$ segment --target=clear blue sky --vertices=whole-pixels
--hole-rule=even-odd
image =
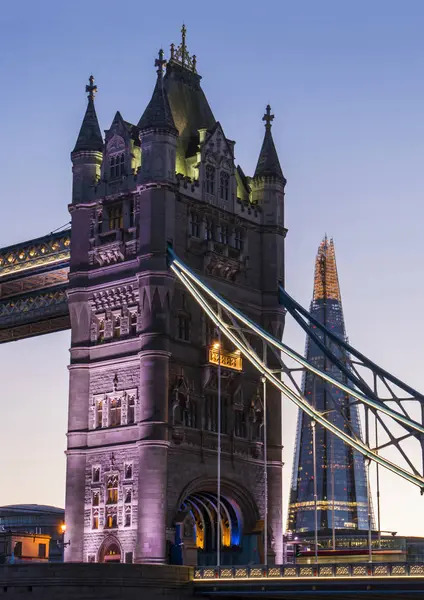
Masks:
[[[229,138],[236,140],[236,158],[247,174],[253,174],[263,135],[262,115],[269,102],[275,115],[273,133],[286,177],[287,289],[306,307],[312,294],[314,256],[325,231],[335,239],[346,321],[351,342],[372,358],[421,390],[423,354],[422,336],[424,184],[422,176],[424,156],[424,3],[420,0],[358,0],[349,3],[338,0],[269,0],[263,5],[238,1],[146,3],[139,0],[97,0],[83,1],[24,0],[3,5],[0,15],[0,123],[1,133],[0,154],[1,194],[0,247],[42,235],[67,222],[71,188],[70,155],[86,105],[84,86],[92,71],[98,84],[97,109],[102,129],[108,128],[117,109],[128,121],[137,122],[151,95],[155,77],[153,62],[159,48],[178,41],[182,20],[187,24],[189,50],[197,55],[204,88],[215,115]],[[0,503],[31,502],[63,505],[69,332],[1,346],[2,394],[0,429]],[[423,500],[416,489],[386,474],[383,478],[383,528],[424,535]],[[290,476],[295,410],[286,407],[286,482]],[[288,322],[285,341],[303,351],[304,335]]]

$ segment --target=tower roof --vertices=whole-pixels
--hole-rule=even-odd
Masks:
[[[254,175],[254,177],[276,177],[282,179],[285,184],[285,179],[280,164],[276,149],[274,143],[271,131],[271,123],[275,116],[271,114],[271,110],[270,105],[267,105],[265,114],[263,118],[265,122],[265,133],[263,142],[258,161]]]
[[[158,59],[155,60],[155,65],[157,68],[157,80],[152,97],[137,125],[140,130],[152,128],[169,130],[177,132],[171,109],[169,103],[167,93],[164,86],[163,77],[163,68],[166,63],[163,57],[163,49],[159,51]]]
[[[341,297],[337,269],[334,244],[332,237],[329,241],[326,235],[319,246],[315,264],[315,273],[314,284],[313,301],[332,299],[341,302]]]
[[[190,56],[186,43],[186,29],[184,24],[181,31],[182,36],[181,43],[178,47],[171,43],[170,58],[167,65],[164,83],[175,123],[179,133],[179,138],[177,144],[177,150],[183,159],[197,149],[199,134],[199,129],[212,129],[216,121],[200,84],[201,78],[197,71],[196,55]]]
[[[94,97],[98,87],[94,83],[94,78],[92,74],[89,79],[89,85],[86,85],[86,91],[88,94],[88,103],[84,118],[82,123],[75,147],[74,147],[73,152],[86,151],[97,151],[101,152],[103,149],[103,140],[96,113],[94,102]]]

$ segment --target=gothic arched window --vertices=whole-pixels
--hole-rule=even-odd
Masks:
[[[114,427],[115,426],[120,426],[121,424],[121,412],[122,408],[121,403],[121,399],[113,398],[110,403],[110,426]]]
[[[109,230],[112,231],[123,228],[123,207],[122,203],[115,204],[109,207],[108,211],[109,223]]]
[[[234,436],[241,438],[247,438],[246,420],[246,416],[244,411],[240,410],[236,410],[234,414]]]
[[[132,335],[136,334],[137,328],[137,314],[136,312],[132,312],[130,317],[131,333]]]
[[[112,475],[114,476],[109,476],[107,480],[107,499],[106,503],[109,504],[117,504],[118,500],[118,476],[116,475]]]
[[[221,199],[228,200],[229,194],[229,184],[230,178],[229,174],[223,171],[221,171],[220,176],[220,195]]]
[[[124,153],[121,153],[110,156],[109,162],[110,170],[110,178],[112,179],[120,177],[124,172],[124,165],[125,157]]]
[[[190,214],[190,233],[192,237],[200,238],[200,221],[199,216],[195,211],[191,211]]]
[[[235,230],[234,241],[234,245],[237,250],[243,251],[244,245],[244,239],[243,232],[240,228]]]
[[[134,424],[135,422],[135,398],[136,397],[132,396],[128,399],[128,403],[127,422],[129,424]]]
[[[229,238],[229,230],[228,225],[221,224],[220,229],[220,243],[224,244],[228,244]]]
[[[106,528],[108,529],[117,528],[117,517],[116,508],[114,509],[107,509],[106,514]]]
[[[119,316],[117,316],[114,320],[114,337],[120,337],[121,327],[121,320]]]
[[[215,234],[215,227],[213,221],[210,219],[206,219],[205,222],[205,227],[204,234],[205,240],[214,240]]]
[[[99,399],[96,403],[96,422],[95,427],[97,428],[101,428],[103,423],[103,401]]]
[[[100,342],[104,340],[105,327],[105,323],[103,319],[99,321],[99,330],[98,328],[99,336],[99,340]]]
[[[213,195],[215,192],[215,181],[216,171],[215,167],[209,164],[206,167],[205,171],[206,177],[206,192]]]

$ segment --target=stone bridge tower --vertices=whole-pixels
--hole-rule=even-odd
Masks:
[[[201,87],[195,57],[188,54],[183,27],[181,45],[172,47],[167,65],[161,51],[156,62],[157,76],[153,95],[136,126],[117,113],[103,141],[95,111],[93,78],[87,87],[88,105],[72,157],[73,175],[71,258],[68,297],[72,332],[70,373],[66,503],[67,540],[66,561],[153,563],[206,561],[216,550],[216,519],[221,518],[222,563],[260,561],[264,508],[264,480],[261,389],[258,374],[223,341],[220,355],[226,359],[222,369],[222,483],[221,514],[217,517],[217,372],[216,333],[197,305],[167,269],[166,247],[169,242],[179,257],[199,273],[223,296],[273,333],[282,337],[285,313],[278,303],[278,285],[284,278],[284,178],[272,138],[270,109],[265,116],[265,136],[254,176],[248,179],[234,160],[235,143],[226,137],[220,123],[216,121]],[[268,390],[269,553],[281,562],[281,451],[279,394]]]

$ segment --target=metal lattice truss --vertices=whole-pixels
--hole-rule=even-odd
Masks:
[[[314,319],[308,312],[299,305],[281,288],[281,302],[289,312],[324,353],[329,362],[343,374],[345,381],[341,381],[331,376],[331,369],[322,371],[309,362],[305,358],[271,335],[216,293],[192,271],[169,248],[170,268],[176,276],[225,338],[256,368],[260,375],[318,424],[360,453],[367,459],[376,463],[417,486],[424,493],[423,465],[416,466],[411,455],[418,453],[406,450],[403,444],[413,439],[422,451],[417,454],[424,458],[424,397],[413,389],[373,363]],[[364,409],[366,430],[365,441],[353,433],[345,417],[346,426],[342,429],[335,425],[328,410],[324,413],[315,409],[303,395],[294,374],[308,371],[325,382],[329,389],[333,387],[342,391],[349,400],[349,406],[357,403]],[[269,348],[281,365],[280,369],[269,368],[265,362]],[[396,459],[384,457],[381,452],[386,449],[396,449]],[[324,334],[325,344],[315,332],[318,327]],[[384,432],[384,441],[378,441],[378,427]],[[335,409],[343,416],[343,407],[334,402]],[[262,357],[256,352],[260,340],[262,349]],[[373,415],[374,432],[371,436],[371,415]],[[389,394],[382,398],[382,388]],[[287,366],[287,361],[296,365],[292,367]],[[361,374],[362,370],[368,371],[369,375]],[[283,375],[288,377],[288,383],[284,381]]]

